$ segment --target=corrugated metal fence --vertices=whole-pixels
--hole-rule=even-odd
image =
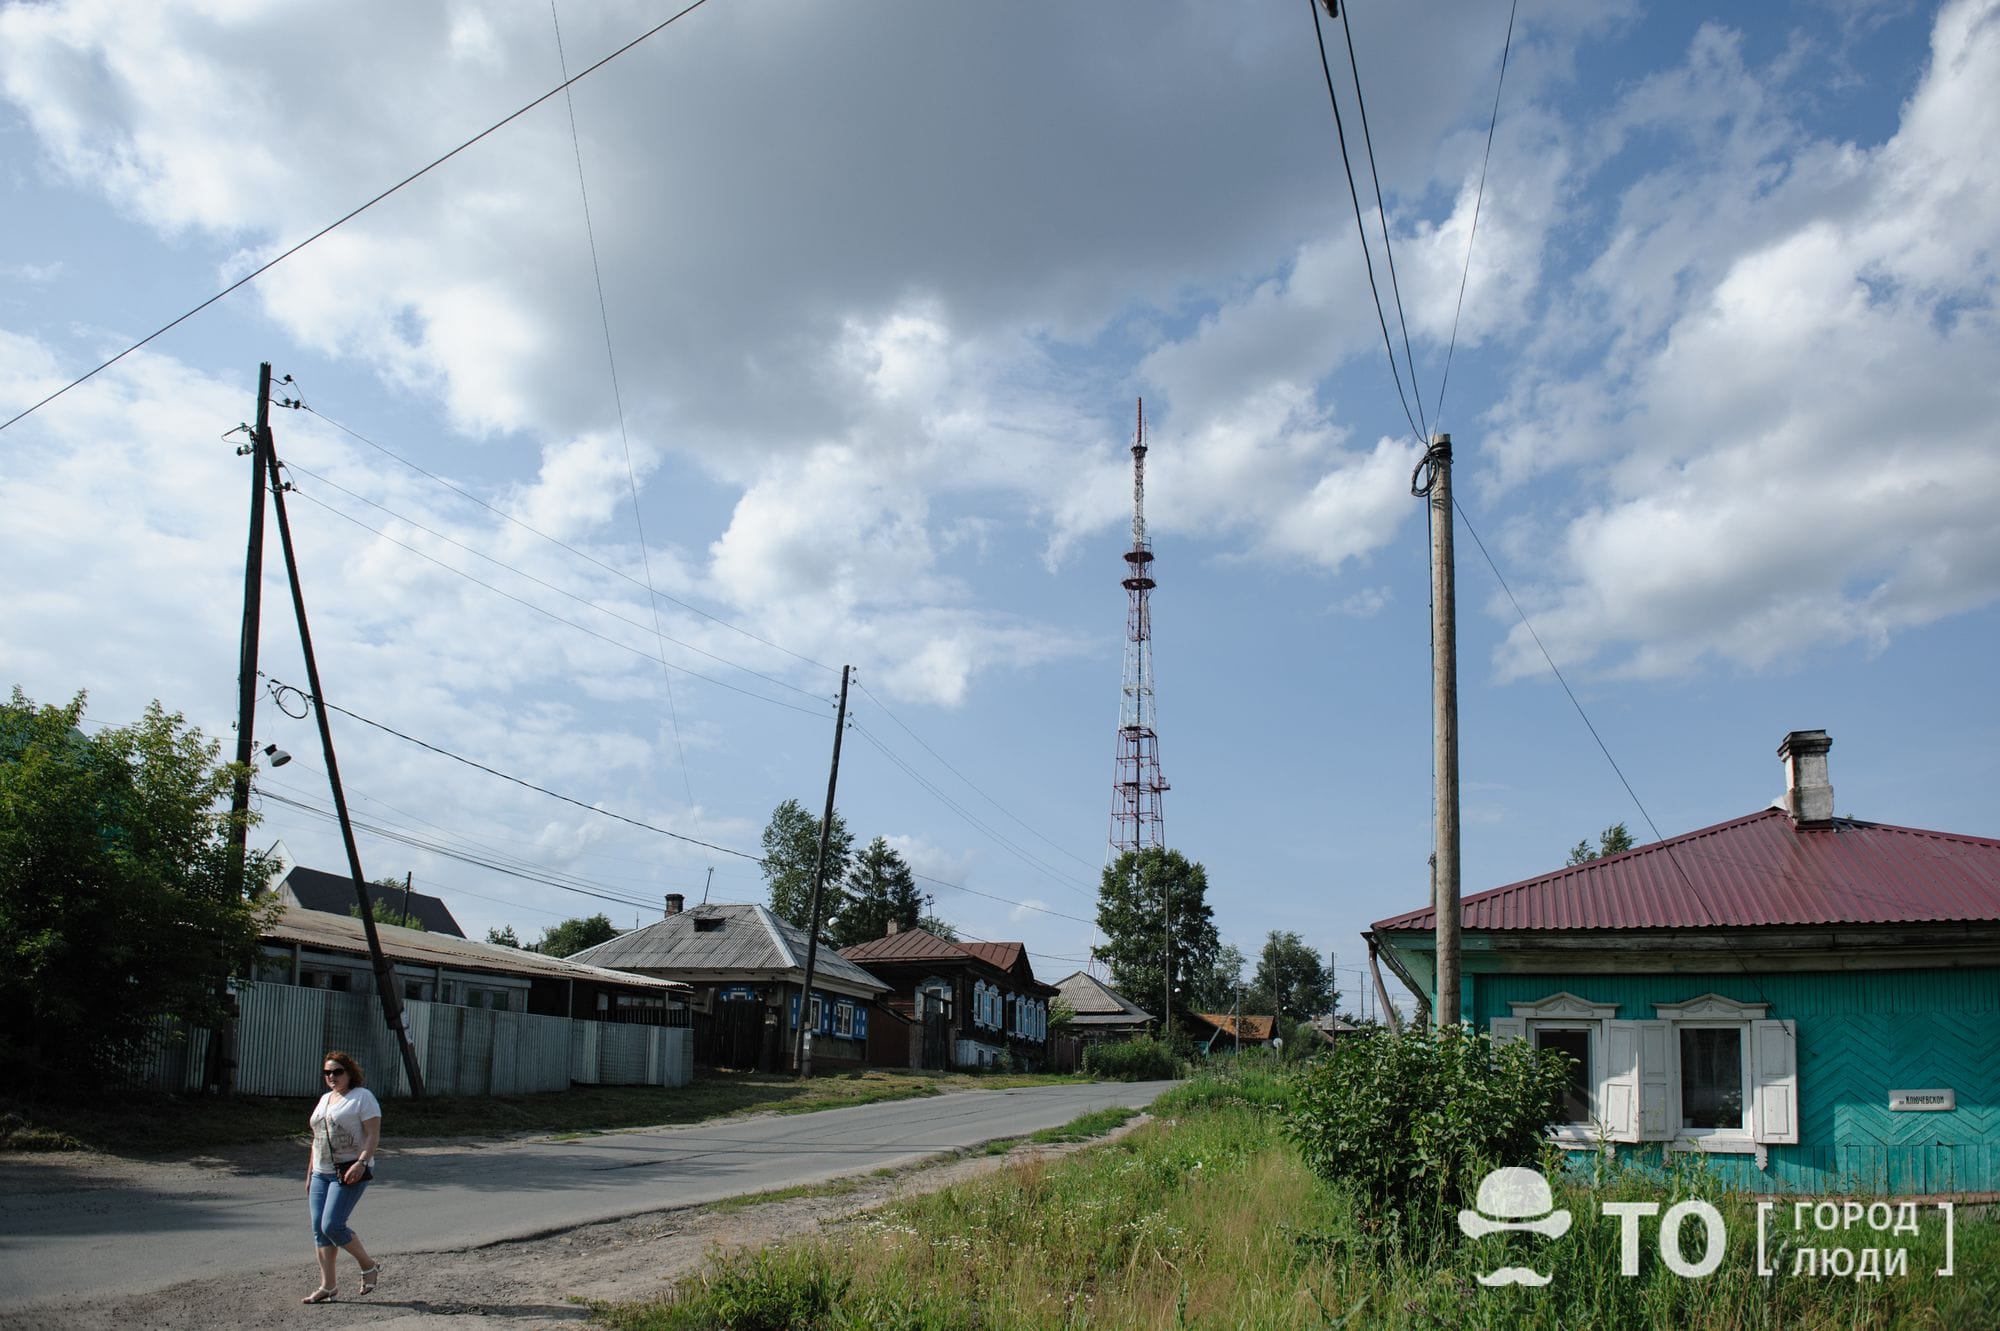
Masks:
[[[443,1095],[513,1094],[565,1090],[572,1084],[682,1086],[693,1080],[692,1030],[687,1027],[614,1024],[408,1000],[411,1035],[428,1093]],[[238,990],[236,1090],[244,1093],[277,1096],[316,1096],[325,1088],[320,1073],[322,1055],[329,1050],[345,1050],[363,1064],[369,1086],[384,1097],[409,1094],[396,1042],[383,1022],[375,996],[273,984],[252,984]],[[180,1040],[163,1026],[161,1037],[150,1044],[136,1072],[142,1084],[174,1091],[199,1090],[209,1033],[196,1029]]]

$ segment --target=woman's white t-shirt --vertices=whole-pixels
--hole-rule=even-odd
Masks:
[[[361,1154],[364,1138],[363,1125],[367,1120],[380,1118],[382,1112],[374,1094],[362,1086],[339,1096],[330,1091],[323,1094],[309,1120],[312,1131],[312,1171],[316,1173],[332,1173],[336,1163],[350,1162]]]

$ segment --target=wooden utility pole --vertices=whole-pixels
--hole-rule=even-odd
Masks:
[[[1451,437],[1442,433],[1433,435],[1424,462],[1430,472],[1426,492],[1430,506],[1434,739],[1435,860],[1434,889],[1436,983],[1432,1018],[1440,1029],[1460,1023],[1460,846],[1454,568],[1454,511],[1451,494]]]
[[[837,720],[825,807],[820,832],[809,911],[808,950],[795,1037],[795,1065],[799,1078],[811,1076],[810,1048],[806,1032],[811,1019],[810,1003],[818,943],[820,913],[835,801],[842,738],[844,733],[850,666],[843,665]]]
[[[284,498],[285,488],[273,448],[265,453],[271,492],[298,626],[312,704],[321,739],[324,760],[375,977],[385,1022],[396,1038],[412,1098],[424,1096],[422,1075],[391,965],[381,949],[366,879],[363,873],[339,771],[302,592],[302,586]]]
[[[253,458],[239,666],[239,704],[236,753],[237,774],[232,795],[227,882],[232,896],[241,896],[245,889],[244,877],[247,849],[250,770],[254,755],[254,720],[258,665],[266,476],[265,457],[268,451],[271,365],[260,364],[255,425],[249,445],[238,451]]]

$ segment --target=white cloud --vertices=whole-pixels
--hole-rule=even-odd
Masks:
[[[2000,171],[1987,148],[2000,122],[1989,90],[2000,77],[2000,7],[1950,4],[1938,15],[1933,62],[1890,140],[1875,148],[1804,140],[1786,121],[1772,73],[1746,68],[1729,33],[1704,28],[1683,71],[1648,82],[1628,100],[1629,122],[1685,136],[1691,150],[1625,190],[1622,216],[1583,288],[1597,307],[1576,340],[1602,334],[1608,353],[1594,372],[1566,382],[1551,369],[1526,378],[1494,451],[1513,482],[1558,465],[1585,463],[1602,478],[1601,497],[1564,516],[1539,539],[1558,553],[1549,577],[1527,596],[1539,633],[1559,660],[1639,676],[1684,673],[1710,657],[1756,667],[1796,660],[1815,647],[1856,640],[1880,646],[1893,632],[2000,597],[2000,458],[1990,446],[1990,424],[2000,400],[1990,368],[2000,354],[1990,297],[2000,272]],[[1503,676],[1539,670],[1540,654],[1518,626],[1500,653]]]

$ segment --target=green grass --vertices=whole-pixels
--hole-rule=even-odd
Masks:
[[[1156,1121],[1111,1142],[1056,1160],[1023,1163],[969,1184],[890,1205],[848,1230],[713,1264],[664,1301],[596,1307],[595,1316],[618,1331],[779,1328],[970,1328],[1363,1327],[1410,1331],[1502,1331],[1601,1327],[1717,1331],[1879,1331],[2000,1326],[2000,1226],[1991,1215],[1960,1214],[1956,1278],[1935,1277],[1941,1240],[1932,1224],[1910,1248],[1910,1275],[1865,1284],[1822,1277],[1755,1275],[1755,1205],[1682,1171],[1665,1181],[1630,1171],[1599,1180],[1559,1178],[1557,1202],[1579,1218],[1562,1242],[1508,1236],[1412,1251],[1343,1192],[1312,1174],[1282,1134],[1284,1088],[1272,1078],[1205,1079],[1156,1105]],[[1598,1215],[1603,1200],[1673,1201],[1676,1187],[1718,1203],[1730,1228],[1723,1269],[1705,1280],[1684,1280],[1665,1268],[1647,1227],[1639,1277],[1620,1276],[1618,1226]],[[1544,1289],[1486,1289],[1476,1282],[1510,1244],[1554,1280]]]
[[[848,1176],[811,1184],[800,1185],[722,1199],[707,1204],[703,1209],[711,1213],[726,1214],[764,1205],[799,1199],[849,1195],[859,1188],[861,1181],[860,1177]]]
[[[387,1140],[547,1134],[578,1134],[697,1122],[757,1111],[800,1113],[937,1094],[956,1089],[997,1089],[1077,1082],[1078,1078],[1022,1075],[987,1076],[872,1070],[799,1079],[777,1074],[700,1073],[689,1087],[574,1087],[569,1091],[530,1095],[393,1099],[384,1103]],[[219,1141],[233,1144],[301,1138],[312,1101],[304,1098],[166,1096],[154,1091],[102,1095],[85,1104],[30,1104],[0,1099],[0,1151],[95,1149],[123,1156],[186,1157],[211,1153]]]

